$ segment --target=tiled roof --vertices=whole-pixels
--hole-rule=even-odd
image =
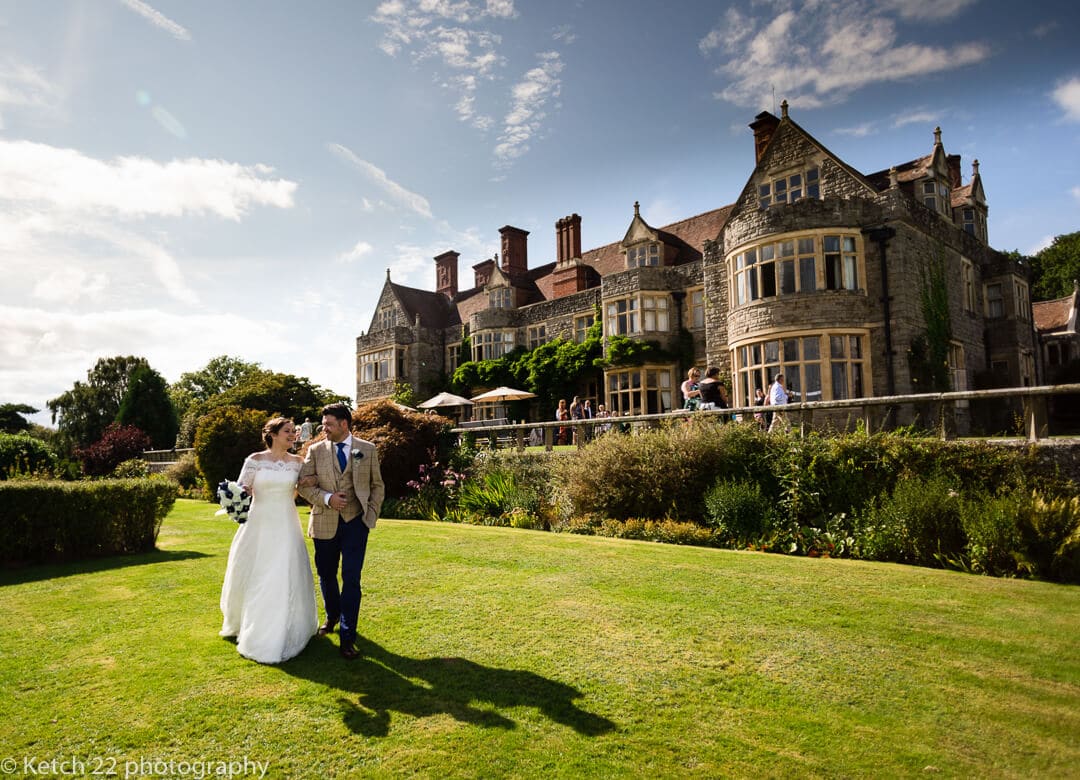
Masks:
[[[919,180],[926,176],[933,162],[933,153],[922,157],[896,166],[898,183],[904,183]],[[886,169],[868,174],[865,177],[880,191],[888,188],[890,169]]]
[[[969,184],[953,189],[951,195],[951,206],[955,208],[962,206],[969,202],[972,196],[973,182]]]
[[[1070,295],[1063,298],[1048,301],[1032,302],[1032,313],[1036,328],[1039,332],[1050,333],[1064,330],[1068,325],[1074,302],[1075,295]]]
[[[717,239],[734,205],[729,205],[670,224],[658,229],[666,243],[673,244],[680,250],[674,264],[682,264],[701,259],[705,240]],[[602,276],[625,270],[625,257],[622,253],[621,240],[600,247],[582,252],[582,259]],[[677,241],[671,241],[670,237],[674,237]]]
[[[437,328],[447,327],[457,322],[457,309],[451,305],[444,294],[407,287],[391,282],[391,288],[407,314],[410,326],[415,320],[415,316],[419,313],[422,327]]]

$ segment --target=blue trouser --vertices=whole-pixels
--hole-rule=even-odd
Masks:
[[[361,575],[370,528],[358,517],[349,522],[339,519],[337,531],[332,539],[314,539],[315,567],[318,575],[328,623],[339,623],[341,643],[347,646],[355,641],[361,596]],[[341,564],[341,586],[339,591],[338,578],[338,567],[339,559]]]

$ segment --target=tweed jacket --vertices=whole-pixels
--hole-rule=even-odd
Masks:
[[[308,448],[299,478],[315,475],[318,481],[316,486],[298,488],[298,492],[312,504],[308,530],[309,537],[316,539],[331,539],[337,532],[339,518],[349,522],[360,519],[370,528],[374,528],[385,494],[376,447],[373,443],[354,437],[346,453],[348,460],[344,473],[339,469],[335,446],[330,440],[319,441]],[[324,494],[340,492],[347,494],[347,504],[340,513],[327,505],[324,499]]]

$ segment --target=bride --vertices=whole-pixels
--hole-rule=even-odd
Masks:
[[[288,452],[297,436],[293,422],[281,416],[267,421],[262,433],[267,450],[249,456],[244,463],[238,480],[253,496],[247,521],[238,528],[231,545],[220,601],[224,618],[220,636],[237,638],[237,649],[242,656],[263,663],[280,663],[300,653],[317,630],[318,623],[312,571],[294,500],[294,493],[303,459]]]

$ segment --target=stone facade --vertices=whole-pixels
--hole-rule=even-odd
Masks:
[[[648,225],[637,205],[623,240],[581,252],[581,217],[575,214],[556,221],[556,262],[527,269],[527,232],[507,225],[500,230],[503,255],[474,264],[475,287],[458,291],[457,252],[446,252],[435,258],[437,293],[386,283],[369,331],[357,339],[359,401],[387,394],[387,379],[364,365],[386,349],[395,352],[386,369],[424,396],[444,389],[453,366],[452,348],[468,333],[476,358],[557,338],[574,339],[598,310],[606,333],[659,342],[672,361],[639,369],[615,368],[581,388],[583,397],[596,387],[594,401],[624,412],[668,409],[683,404],[677,388],[690,364],[682,345],[692,343],[694,365],[719,365],[737,405],[752,403],[753,392],[783,370],[798,398],[813,400],[921,392],[910,350],[930,333],[929,312],[940,322],[946,308],[951,389],[971,389],[994,371],[1000,386],[1036,383],[1037,355],[1026,266],[991,249],[985,241],[986,204],[976,162],[970,183],[962,184],[959,155],[946,155],[938,129],[928,155],[870,175],[855,171],[792,120],[785,105],[781,118],[763,112],[753,122],[755,165],[735,203],[658,229]],[[538,408],[546,408],[554,399],[539,399]]]

